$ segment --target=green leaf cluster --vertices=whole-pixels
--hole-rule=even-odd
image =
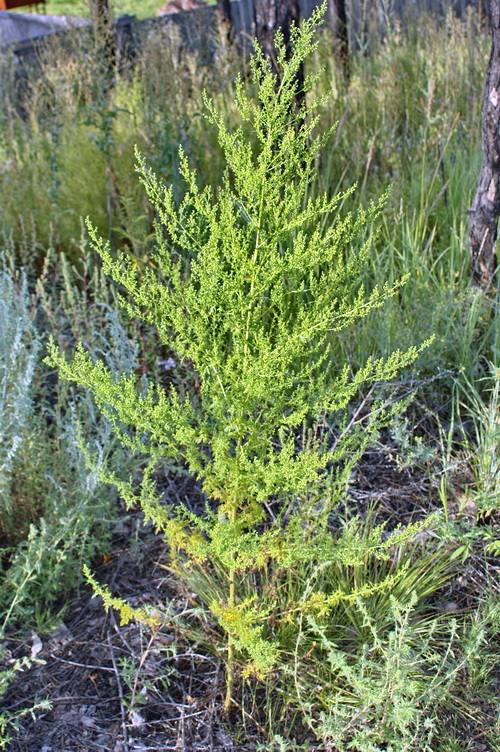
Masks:
[[[251,568],[264,568],[271,561],[284,568],[302,561],[356,560],[359,540],[353,530],[339,541],[327,530],[328,504],[316,529],[311,531],[293,500],[321,479],[327,466],[351,461],[385,418],[381,407],[364,434],[341,431],[334,447],[299,445],[297,434],[304,422],[322,414],[343,413],[363,385],[389,380],[418,356],[417,348],[396,352],[384,360],[370,359],[356,372],[334,360],[334,336],[383,304],[405,280],[368,290],[360,283],[360,273],[373,245],[373,226],[384,201],[341,217],[339,209],[347,194],[310,196],[317,161],[325,136],[315,134],[321,101],[310,98],[315,76],[306,77],[303,104],[297,109],[298,70],[316,46],[314,35],[322,9],[292,33],[293,55],[287,61],[283,48],[279,54],[280,76],[276,77],[258,46],[250,64],[257,97],[251,98],[242,79],[236,83],[236,103],[242,124],[230,130],[207,97],[207,119],[216,129],[227,167],[219,186],[201,188],[184,152],[180,152],[180,171],[186,186],[184,198],[177,204],[172,187],[163,185],[137,153],[138,172],[150,202],[156,209],[154,263],[144,268],[124,253],[115,259],[109,246],[88,226],[104,268],[125,293],[120,300],[130,315],[156,326],[161,340],[196,371],[198,385],[190,393],[153,384],[144,392],[134,374],[117,375],[79,345],[70,364],[52,344],[48,357],[62,375],[89,389],[126,444],[152,456],[138,491],[123,481],[118,486],[128,504],[139,500],[145,512],[165,534],[172,548],[194,564],[217,560],[227,572],[227,598],[210,605],[233,646],[248,651],[258,671],[268,671],[275,659],[275,648],[263,638],[262,618],[255,603],[237,603],[238,578]],[[216,501],[205,517],[197,517],[185,509],[166,509],[154,491],[154,463],[164,456],[180,459],[202,482],[206,495]],[[416,533],[410,528],[381,543],[378,529],[369,550],[376,555]],[[265,506],[271,499],[291,502],[274,521],[269,520]],[[323,610],[343,596],[338,593],[322,597]]]

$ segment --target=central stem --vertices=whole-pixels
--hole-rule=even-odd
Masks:
[[[234,685],[234,641],[230,634],[228,634],[228,652],[227,663],[226,686],[226,695],[224,705],[224,710],[227,716],[229,713],[231,708]],[[234,607],[236,600],[236,574],[234,569],[232,569],[229,574],[229,606]]]
[[[235,649],[234,640],[228,631],[228,639],[227,643],[228,649],[226,679],[226,695],[224,705],[225,714],[228,715],[230,711],[232,702],[235,675],[234,674],[234,657]],[[228,604],[231,610],[236,604],[236,572],[234,567],[231,567],[229,573],[229,595]],[[232,509],[228,512],[232,523],[236,522],[238,510],[237,505],[233,504]]]

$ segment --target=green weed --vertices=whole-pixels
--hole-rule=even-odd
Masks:
[[[51,705],[49,700],[43,700],[36,703],[31,707],[14,712],[6,711],[0,711],[0,750],[9,750],[10,744],[15,738],[11,735],[16,732],[23,718],[30,715],[34,720],[38,712],[51,709]],[[44,662],[37,660],[31,660],[27,658],[21,660],[10,660],[10,668],[0,668],[0,701],[4,698],[10,684],[16,677],[21,672],[32,666],[34,662],[41,664]],[[5,651],[0,652],[0,660],[3,662],[5,658]]]
[[[139,155],[138,170],[149,199],[158,214],[154,260],[162,278],[152,268],[141,271],[125,255],[115,262],[108,246],[91,231],[105,270],[130,293],[132,303],[124,303],[129,313],[157,326],[161,340],[171,343],[180,359],[191,359],[202,386],[188,398],[157,387],[138,393],[135,378],[113,373],[79,346],[71,365],[52,344],[48,362],[58,366],[61,375],[89,388],[125,443],[152,456],[138,496],[132,485],[116,481],[128,505],[139,500],[144,512],[166,536],[182,577],[182,569],[216,562],[224,573],[225,589],[208,605],[227,636],[227,712],[233,703],[236,654],[247,655],[247,670],[263,675],[274,667],[280,644],[265,636],[263,618],[267,616],[258,585],[250,598],[243,596],[245,578],[272,565],[287,570],[304,563],[354,562],[367,553],[383,557],[388,548],[413,536],[420,526],[395,531],[385,543],[375,527],[364,545],[354,524],[338,539],[327,529],[331,507],[326,503],[312,526],[303,507],[298,510],[292,499],[320,478],[328,464],[346,465],[339,477],[337,505],[350,467],[393,410],[378,404],[361,431],[348,430],[343,412],[362,384],[387,381],[418,356],[418,348],[390,353],[385,360],[368,359],[352,377],[347,364],[333,368],[331,332],[342,331],[393,296],[403,281],[397,279],[368,291],[357,279],[371,247],[369,237],[355,250],[356,239],[372,226],[378,213],[377,206],[342,217],[325,229],[322,216],[330,213],[347,195],[306,198],[323,137],[312,138],[319,101],[314,100],[300,112],[293,112],[297,69],[314,48],[313,35],[319,15],[294,33],[295,52],[289,62],[280,51],[281,79],[276,78],[258,47],[251,63],[257,101],[249,98],[241,79],[236,82],[237,107],[242,121],[253,129],[257,150],[241,128],[231,132],[208,98],[204,101],[228,166],[218,190],[198,188],[196,174],[181,149],[179,169],[187,190],[178,207],[172,188],[165,188]],[[217,505],[201,518],[184,509],[166,509],[155,494],[150,475],[162,455],[184,460]],[[335,448],[297,447],[295,433],[306,418],[337,412],[340,429]],[[327,610],[364,592],[337,587],[333,592],[312,591],[299,609]],[[276,495],[284,506],[276,520],[266,520],[266,502]],[[120,424],[133,424],[147,439],[127,437]],[[366,593],[384,586],[367,584]]]

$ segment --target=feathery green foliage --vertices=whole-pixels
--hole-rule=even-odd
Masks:
[[[366,290],[359,279],[371,248],[372,228],[383,202],[341,217],[335,211],[348,194],[307,196],[324,136],[315,135],[321,101],[313,99],[295,110],[297,70],[315,48],[314,33],[322,15],[321,9],[292,36],[294,52],[289,61],[278,38],[280,75],[278,80],[258,47],[250,65],[257,92],[255,101],[248,97],[242,80],[236,82],[236,104],[243,125],[230,132],[207,97],[208,120],[216,129],[227,166],[220,186],[201,189],[185,155],[180,151],[180,172],[187,189],[179,205],[172,190],[158,180],[138,153],[138,171],[149,200],[156,210],[154,265],[141,269],[124,254],[115,261],[109,246],[90,231],[105,271],[129,293],[121,302],[131,315],[155,325],[162,341],[169,344],[181,359],[191,361],[201,384],[188,395],[158,385],[139,390],[135,375],[116,374],[79,345],[71,363],[51,344],[49,359],[62,375],[88,388],[125,443],[152,456],[138,494],[131,484],[116,482],[127,503],[141,502],[144,512],[166,536],[181,568],[217,561],[226,573],[226,593],[210,606],[228,636],[228,692],[225,708],[230,706],[236,649],[250,656],[249,669],[264,674],[276,664],[279,647],[265,638],[265,614],[259,610],[259,594],[240,602],[237,583],[249,571],[274,565],[289,568],[300,562],[357,561],[368,553],[385,557],[390,547],[411,537],[420,526],[399,530],[383,541],[379,528],[364,542],[354,527],[336,538],[327,527],[332,505],[325,502],[312,528],[305,513],[292,501],[324,476],[328,464],[348,468],[387,417],[381,404],[357,432],[342,431],[342,415],[362,384],[389,380],[418,356],[418,348],[394,352],[384,360],[369,359],[352,375],[348,363],[337,364],[333,357],[333,336],[380,306],[397,291],[403,280]],[[154,491],[154,463],[162,456],[175,456],[203,481],[203,490],[215,502],[202,518],[184,509],[167,509]],[[304,421],[324,413],[339,415],[340,428],[334,446],[297,446],[297,433]],[[340,592],[315,596],[321,611],[357,594]],[[272,499],[284,502],[275,520],[267,519],[266,505]],[[339,503],[346,474],[339,471],[335,504]],[[318,76],[307,76],[304,89],[309,93]],[[250,142],[244,132],[249,128],[255,136]],[[133,437],[123,426],[135,426]]]
[[[28,288],[28,274],[13,272],[10,253],[0,255],[0,313],[2,320],[0,335],[0,630],[1,635],[18,620],[25,625],[35,617],[42,627],[46,618],[51,621],[51,605],[78,580],[82,563],[105,551],[109,544],[109,523],[113,516],[112,504],[117,492],[100,484],[97,477],[87,466],[78,443],[83,440],[92,447],[98,465],[104,462],[125,474],[131,470],[127,453],[113,436],[111,425],[98,412],[89,395],[80,393],[63,382],[54,383],[46,369],[40,368],[39,354],[49,321],[51,331],[57,331],[60,345],[81,335],[94,351],[106,350],[106,362],[111,369],[129,372],[137,367],[137,345],[130,341],[117,313],[104,303],[105,291],[98,276],[86,280],[86,292],[80,293],[76,285],[77,273],[68,268],[65,258],[54,260],[49,253],[35,293]],[[91,297],[98,291],[102,300],[97,306],[91,302]]]
[[[354,605],[370,634],[364,646],[353,655],[349,655],[328,638],[327,628],[311,616],[307,616],[304,630],[316,638],[328,669],[328,681],[336,687],[334,692],[320,692],[324,708],[321,712],[311,712],[312,705],[306,696],[302,697],[304,715],[321,740],[337,749],[342,749],[346,743],[355,752],[381,752],[387,748],[397,752],[412,752],[416,749],[428,752],[433,748],[429,743],[435,736],[436,716],[432,706],[442,699],[461,666],[460,661],[454,653],[457,649],[457,624],[444,625],[434,618],[423,634],[415,635],[412,619],[416,595],[406,604],[400,603],[392,595],[389,599],[393,628],[385,635],[379,627],[377,616],[369,613],[361,598]],[[294,679],[300,684],[300,659],[298,655]],[[439,642],[440,630],[444,635]]]

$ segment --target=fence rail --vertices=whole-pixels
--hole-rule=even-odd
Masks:
[[[114,24],[118,50],[122,58],[133,58],[151,34],[173,26],[181,36],[184,46],[189,49],[210,48],[216,23],[216,6],[209,6],[199,9],[141,20],[133,16],[122,16]],[[381,33],[387,25],[398,19],[404,24],[409,23],[423,12],[442,17],[450,9],[461,17],[469,6],[477,6],[480,2],[484,8],[489,0],[346,0],[351,44],[355,49],[362,35],[366,35],[368,29],[378,28]],[[47,17],[46,32],[40,31],[44,16],[33,16],[33,28],[37,29],[32,38],[11,39],[2,43],[1,24],[8,14],[10,24],[16,23],[14,15],[0,12],[0,48],[9,49],[17,58],[20,75],[24,66],[36,65],[37,53],[40,44],[54,34],[87,34],[88,24],[82,19],[76,19],[73,27],[69,18],[65,27],[54,27],[53,18]],[[234,30],[237,38],[250,41],[254,37],[253,0],[232,0],[231,7]],[[320,4],[320,0],[299,0],[302,17],[308,18],[316,7]],[[19,19],[20,29],[22,21],[27,30],[28,15],[22,14],[23,19]]]

